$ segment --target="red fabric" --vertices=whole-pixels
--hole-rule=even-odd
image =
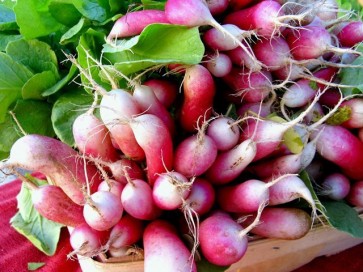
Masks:
[[[36,271],[45,272],[82,272],[76,260],[67,260],[67,254],[72,251],[69,241],[69,235],[66,229],[63,229],[57,251],[55,255],[50,257],[44,254],[33,246],[28,240],[13,229],[9,223],[10,218],[13,217],[17,210],[16,196],[20,189],[21,184],[18,179],[13,182],[0,186],[0,209],[1,213],[0,222],[0,270],[10,272],[20,272],[27,271],[28,262],[43,262],[46,264]],[[359,272],[363,271],[363,243],[357,246],[335,255],[328,257],[321,257],[317,258],[310,263],[300,268],[292,272],[319,272],[323,271],[336,272],[346,271],[349,272]]]

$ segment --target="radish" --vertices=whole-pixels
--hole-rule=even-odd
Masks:
[[[347,202],[354,206],[359,207],[363,207],[363,181],[358,181],[354,182],[351,184],[351,188],[349,193],[347,197],[346,198]]]
[[[303,237],[310,231],[312,224],[312,220],[309,214],[302,209],[287,207],[266,207],[262,212],[260,219],[260,223],[255,226],[250,232],[259,236],[267,238],[279,239],[288,240],[292,240],[299,239]],[[256,215],[251,216],[245,216],[245,219],[241,223],[242,226],[248,226],[254,219]]]
[[[235,35],[227,30],[219,23],[214,19],[205,1],[203,0],[167,0],[165,7],[165,12],[166,16],[170,23],[175,24],[185,25],[189,27],[210,26],[217,29],[232,41],[242,48],[249,55],[251,59],[256,59],[241,42]],[[258,71],[259,69],[260,63],[256,60],[255,66]]]
[[[94,229],[100,231],[104,231],[108,230],[116,224],[121,218],[123,213],[123,209],[120,198],[119,198],[114,194],[110,192],[106,191],[97,191],[90,196],[87,202],[84,206],[83,211],[83,215],[88,225]]]
[[[98,186],[101,181],[101,178],[97,171],[96,167],[82,159],[79,159],[79,154],[69,146],[59,140],[42,135],[30,134],[19,138],[12,146],[9,158],[5,164],[5,167],[19,167],[31,171],[37,171],[43,173],[50,180],[52,184],[59,186],[72,201],[80,205],[84,205],[85,201],[85,196],[87,192],[91,193],[96,191]]]
[[[171,106],[175,101],[177,97],[178,91],[178,87],[176,83],[170,80],[164,79],[159,79],[154,78],[156,79],[149,79],[143,82],[143,85],[150,87],[155,94],[157,98],[166,108],[170,108]]]
[[[160,174],[172,169],[173,165],[173,160],[174,154],[172,138],[168,128],[162,120],[153,114],[142,114],[130,120],[129,124],[135,136],[137,142],[142,148],[146,157],[147,175],[148,182],[153,185],[159,174]]]
[[[206,2],[208,7],[210,11],[213,16],[216,16],[221,14],[227,10],[229,5],[229,0],[207,0]]]
[[[352,21],[350,22],[346,22],[342,23],[333,29],[333,33],[335,34],[338,39],[340,44],[344,47],[352,47],[363,41],[363,22],[361,21]]]
[[[272,113],[272,109],[273,105],[276,101],[276,93],[273,89],[270,94],[270,97],[266,100],[258,102],[246,102],[241,104],[236,110],[236,112],[240,117],[251,116],[257,113],[259,117],[265,118]]]
[[[209,169],[207,170],[206,175],[207,179],[213,184],[217,185],[221,185],[230,182],[239,176],[248,165],[252,162],[255,157],[256,153],[256,146],[255,142],[249,139],[243,141],[232,149],[222,152],[218,154],[216,159]]]
[[[155,219],[161,215],[161,211],[154,202],[153,197],[153,191],[149,184],[143,180],[137,179],[130,179],[122,192],[121,197],[121,202],[124,209],[127,213],[135,218],[143,220],[151,220]]]
[[[216,90],[215,89],[215,83],[213,77],[207,68],[199,64],[187,68],[184,76],[183,87],[184,94],[180,112],[179,120],[182,128],[189,132],[194,132],[199,127],[200,127],[203,121],[209,119],[211,115]]]
[[[130,12],[127,13],[118,19],[113,26],[108,36],[107,35],[107,40],[111,41],[113,39],[117,38],[121,38],[133,36],[140,34],[145,27],[151,24],[158,23],[169,23],[165,15],[165,12],[160,10],[155,10],[149,9],[151,10],[142,10]]]
[[[238,125],[234,124],[235,120],[229,117],[225,116],[218,116],[211,120],[207,128],[206,132],[207,136],[211,137],[219,151],[225,151],[230,149],[234,147],[238,143],[240,132]]]
[[[230,6],[232,10],[240,10],[247,7],[252,4],[259,1],[260,0],[230,0],[229,2],[229,6]]]
[[[363,128],[360,128],[358,131],[358,135],[359,139],[363,142]]]
[[[101,182],[98,187],[98,191],[108,191],[114,194],[118,197],[121,197],[121,194],[125,186],[125,184],[121,183],[111,179],[108,179]]]
[[[311,132],[311,138],[317,137],[316,144],[317,142],[317,151],[322,157],[340,167],[345,175],[349,178],[358,180],[363,178],[363,169],[361,166],[363,163],[363,143],[351,132],[347,129],[341,126],[334,126],[325,124],[324,123]]]
[[[262,67],[256,66],[256,61],[249,56],[249,54],[245,53],[247,52],[240,47],[231,50],[225,51],[222,52],[226,54],[230,57],[230,58],[233,64],[239,67],[246,67],[248,70],[257,72],[261,70]],[[242,42],[250,53],[250,54],[254,54],[250,46],[247,42],[243,40]]]
[[[160,209],[167,210],[172,210],[180,208],[185,200],[190,194],[190,190],[192,183],[183,175],[177,172],[173,171],[174,172],[163,173],[158,176],[153,187],[153,198],[155,203]]]
[[[141,161],[145,159],[145,154],[143,150],[139,145],[136,140],[130,125],[126,123],[126,120],[141,113],[140,107],[132,95],[125,90],[119,89],[113,89],[105,95],[103,95],[100,104],[100,114],[103,122],[109,130],[113,138],[117,145],[126,156],[134,160]]]
[[[147,113],[153,114],[158,117],[163,121],[170,131],[171,135],[174,135],[175,131],[175,126],[174,121],[171,115],[165,106],[160,102],[151,88],[145,85],[140,85],[138,84],[134,86],[133,95],[134,99],[138,104],[142,112]]]
[[[199,176],[206,172],[208,168],[212,165],[216,158],[218,150],[216,145],[212,137],[208,136],[205,132],[207,124],[204,124],[200,129],[197,134],[194,134],[185,138],[176,146],[174,154],[174,169],[188,178],[195,176]]]
[[[98,231],[92,228],[85,223],[84,224],[77,226],[71,231],[70,236],[70,244],[74,251],[67,255],[70,257],[76,254],[87,257],[93,257],[101,253],[104,249],[104,245],[109,237],[109,232],[103,231]]]
[[[131,216],[129,214],[125,214],[116,225],[114,225],[110,231],[109,238],[107,245],[109,249],[113,249],[122,248],[127,246],[129,247],[133,245],[141,239],[143,235],[144,226],[142,221]]]
[[[335,200],[341,200],[345,198],[348,194],[350,190],[350,181],[346,176],[341,173],[337,172],[335,172],[326,176],[321,184],[322,188],[317,192],[321,195],[329,198]]]
[[[143,237],[144,253],[144,271],[147,272],[163,271],[196,272],[197,270],[196,265],[190,251],[179,237],[179,236],[174,226],[167,221],[163,220],[154,220],[146,226]]]
[[[343,108],[348,111],[349,119],[341,124],[344,127],[349,129],[358,128],[362,128],[363,126],[363,99],[358,97],[356,97],[342,102],[340,107]]]
[[[231,71],[232,67],[232,63],[230,59],[227,54],[216,52],[214,53],[209,54],[205,57],[206,61],[205,66],[214,77],[222,77],[226,75]]]
[[[248,242],[247,235],[251,229],[252,229],[258,224],[260,215],[264,207],[262,204],[258,211],[258,214],[254,222],[244,229],[235,221],[232,218],[228,213],[218,210],[202,221],[200,225],[199,235],[200,241],[200,248],[203,255],[210,263],[220,266],[227,266],[237,262],[244,256],[248,246]]]

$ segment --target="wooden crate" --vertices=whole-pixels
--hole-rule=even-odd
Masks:
[[[335,254],[359,244],[363,243],[363,239],[355,238],[344,232],[339,231],[326,225],[316,224],[308,234],[301,238],[296,240],[262,239],[262,238],[250,241],[246,254],[240,261],[232,265],[226,272],[269,272],[273,266],[273,272],[288,272],[310,262],[316,257]],[[111,260],[104,262],[96,261],[92,259],[79,256],[79,262],[81,267],[84,272],[143,272],[143,260],[129,260],[115,263]],[[363,219],[363,213],[359,216]]]

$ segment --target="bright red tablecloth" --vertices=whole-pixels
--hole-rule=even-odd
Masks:
[[[1,213],[0,222],[0,271],[13,272],[19,272],[28,271],[27,266],[29,262],[43,262],[46,264],[36,271],[45,272],[82,272],[76,260],[67,260],[67,254],[72,251],[69,241],[69,235],[66,229],[63,229],[58,247],[57,253],[51,257],[47,256],[37,249],[25,238],[14,230],[9,224],[10,218],[15,214],[17,209],[16,205],[16,196],[20,189],[21,183],[17,180],[0,186],[0,209]],[[328,257],[321,257],[317,258],[310,263],[294,271],[295,272],[322,272],[326,271],[333,272],[363,272],[363,244],[335,255]]]

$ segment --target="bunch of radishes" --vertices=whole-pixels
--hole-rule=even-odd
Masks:
[[[268,1],[216,0],[212,1],[192,0],[167,0],[164,10],[146,10],[131,12],[118,19],[108,37],[109,41],[138,35],[148,25],[154,23],[180,24],[190,27],[200,26],[201,37],[206,47],[206,54],[202,63],[190,66],[175,64],[165,67],[169,72],[167,77],[149,77],[143,83],[129,79],[130,89],[104,90],[94,82],[96,104],[100,95],[102,101],[77,117],[73,125],[76,150],[58,140],[38,135],[26,135],[14,143],[6,167],[17,167],[40,172],[47,177],[49,184],[39,187],[32,185],[34,206],[44,217],[71,227],[71,244],[75,254],[92,257],[104,253],[113,258],[136,253],[137,246],[143,250],[145,271],[196,271],[196,261],[200,255],[214,265],[227,266],[241,260],[248,246],[247,233],[284,239],[298,239],[308,232],[318,211],[312,193],[298,174],[305,169],[317,183],[316,193],[337,200],[345,199],[352,206],[363,206],[363,97],[344,97],[339,89],[351,86],[340,84],[338,76],[341,67],[354,66],[350,63],[361,54],[353,48],[363,40],[363,22],[349,20],[349,16],[338,17],[338,8],[335,1]],[[310,205],[310,211],[282,205],[302,198]],[[289,132],[302,147],[297,151],[290,148],[286,136]],[[343,110],[346,114],[344,120],[332,126],[331,119]],[[335,171],[319,172],[321,165],[327,165]],[[100,108],[100,120],[94,113],[95,106]],[[230,107],[236,108],[237,116],[229,114]],[[85,76],[91,76],[80,69]]]

